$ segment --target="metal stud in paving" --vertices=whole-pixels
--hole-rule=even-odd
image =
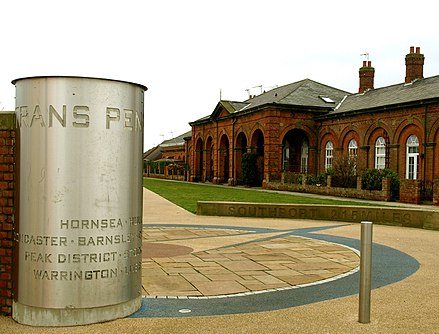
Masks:
[[[184,314],[191,313],[191,310],[189,309],[180,309],[179,312],[180,313]]]

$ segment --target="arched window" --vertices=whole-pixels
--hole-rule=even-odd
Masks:
[[[301,149],[301,173],[307,173],[308,161],[308,141],[305,139],[303,139]]]
[[[326,144],[325,153],[325,170],[331,169],[333,165],[333,143],[330,141],[329,140]]]
[[[357,154],[358,148],[357,143],[355,139],[351,139],[348,146],[348,152],[349,158],[354,158],[354,160],[357,156]]]
[[[419,141],[416,135],[412,135],[407,139],[406,148],[406,179],[410,179],[415,180],[418,178],[419,160]]]
[[[356,164],[357,157],[358,147],[357,143],[355,139],[351,139],[348,146],[348,157],[351,164],[352,162],[352,166],[354,174],[356,174],[357,170],[356,168],[357,166],[357,162]]]
[[[375,169],[384,169],[386,166],[386,143],[384,137],[380,137],[376,140],[375,145]]]

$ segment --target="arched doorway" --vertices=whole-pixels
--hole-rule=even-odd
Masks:
[[[242,131],[237,137],[236,141],[235,152],[235,163],[236,179],[238,183],[238,184],[242,184],[242,157],[246,152],[247,154],[247,139],[244,133]]]
[[[220,141],[219,150],[219,157],[218,155],[219,163],[219,168],[218,172],[219,180],[220,183],[227,183],[229,178],[229,140],[226,134],[223,134]]]
[[[195,167],[195,180],[193,181],[202,181],[203,167],[203,142],[201,138],[198,138],[195,149],[195,163],[194,161]]]
[[[206,181],[212,182],[214,177],[214,149],[212,137],[209,136],[207,140],[206,141],[205,152],[206,152],[205,156],[206,162],[206,178],[205,176]]]
[[[300,173],[304,174],[308,173],[309,140],[304,131],[296,129],[294,129],[287,132],[282,142],[282,170],[287,172]]]
[[[256,154],[257,156],[257,167],[258,181],[258,185],[262,185],[262,182],[264,178],[264,136],[261,130],[257,129],[253,134],[252,136],[251,143],[251,152]]]

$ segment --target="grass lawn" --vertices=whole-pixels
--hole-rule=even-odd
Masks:
[[[148,178],[144,178],[144,187],[167,199],[177,205],[193,213],[196,213],[198,201],[222,201],[245,202],[268,203],[314,204],[345,205],[368,205],[367,203],[363,203],[346,200],[337,200],[314,197],[303,196],[299,196],[288,193],[279,193],[248,188],[244,189],[235,187],[220,186],[209,184],[191,183]]]

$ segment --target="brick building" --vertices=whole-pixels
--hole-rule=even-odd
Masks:
[[[416,180],[421,186],[430,185],[439,177],[439,96],[439,76],[423,78],[424,55],[420,53],[420,48],[411,47],[406,57],[406,76],[403,83],[374,89],[374,70],[371,61],[364,61],[359,71],[359,92],[354,94],[307,79],[276,88],[242,102],[220,100],[211,115],[190,123],[192,131],[190,158],[190,181],[208,181],[233,185],[239,183],[242,176],[241,160],[245,152],[257,153],[262,185],[266,185],[275,180],[280,180],[284,172],[292,172],[317,175],[332,167],[334,161],[343,157],[355,157],[357,170],[388,168],[398,173],[401,180]]]
[[[188,161],[187,156],[188,149],[187,148],[188,139],[191,137],[191,130],[176,137],[164,141],[160,144],[144,153],[143,157],[144,163],[144,175],[162,178],[168,178],[181,180],[185,180],[188,178],[187,173],[188,168],[186,162]]]

